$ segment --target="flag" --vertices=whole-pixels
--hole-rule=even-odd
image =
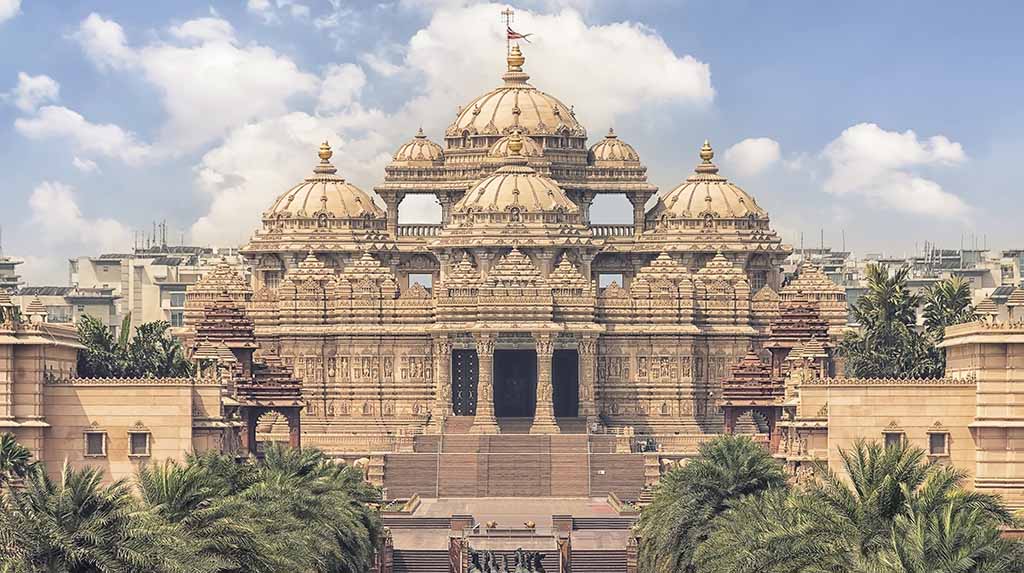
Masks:
[[[532,35],[531,33],[523,34],[518,33],[511,29],[511,27],[507,26],[507,38],[510,40],[525,40],[529,43],[528,36]]]

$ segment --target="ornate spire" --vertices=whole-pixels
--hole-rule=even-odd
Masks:
[[[334,154],[328,142],[324,141],[320,146],[318,153],[321,162],[314,168],[314,173],[319,174],[336,174],[337,170],[330,162],[330,160]]]
[[[695,169],[696,173],[709,174],[718,174],[718,167],[711,161],[714,156],[714,152],[708,140],[706,140],[701,148],[699,155],[702,161]]]
[[[515,85],[520,86],[525,85],[530,76],[522,70],[525,62],[525,57],[522,53],[518,45],[513,45],[510,50],[507,57],[507,72],[502,76],[507,86],[511,86]]]

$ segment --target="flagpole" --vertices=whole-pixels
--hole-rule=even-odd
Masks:
[[[505,17],[506,27],[506,58],[510,55],[511,42],[511,38],[509,32],[511,23],[514,18],[514,12],[511,8],[507,8],[500,13]]]

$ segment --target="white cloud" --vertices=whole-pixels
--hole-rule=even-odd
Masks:
[[[22,72],[18,72],[18,83],[15,88],[3,95],[4,100],[13,102],[15,106],[26,113],[30,113],[36,110],[40,104],[57,100],[59,96],[60,86],[58,82],[45,75],[32,76]]]
[[[289,98],[302,94],[315,94],[319,81],[316,76],[301,71],[293,61],[270,48],[258,45],[238,46],[232,26],[226,21],[215,17],[198,18],[171,28],[168,32],[182,44],[155,41],[139,48],[127,46],[120,25],[92,13],[83,23],[75,36],[100,67],[138,67],[145,78],[159,90],[168,118],[162,133],[161,147],[178,151],[188,151],[220,138],[233,128],[254,119],[287,113]]]
[[[320,89],[318,100],[318,111],[336,111],[350,106],[358,97],[366,83],[366,75],[358,65],[350,64],[331,64],[326,71]]]
[[[34,117],[15,119],[15,127],[21,134],[32,139],[56,138],[70,141],[75,149],[86,152],[119,159],[127,163],[136,164],[151,154],[152,150],[146,144],[139,142],[135,135],[113,124],[100,124],[92,123],[76,112],[61,106],[43,106]]]
[[[81,44],[87,55],[101,70],[112,69],[126,69],[136,63],[137,55],[127,44],[127,40],[122,27],[116,22],[105,19],[97,13],[92,13],[80,23],[78,30],[71,36]]]
[[[215,17],[205,17],[187,21],[179,26],[171,27],[169,31],[176,38],[183,40],[191,40],[203,42],[225,42],[230,43],[234,42],[234,29],[228,21]]]
[[[44,181],[34,189],[29,199],[30,215],[31,221],[39,231],[40,238],[47,243],[71,245],[85,249],[90,252],[124,249],[130,245],[130,233],[127,227],[115,220],[106,218],[88,218],[83,215],[75,197],[73,188],[60,182]]]
[[[271,24],[281,22],[278,14],[278,10],[285,11],[293,18],[302,20],[310,18],[311,10],[307,5],[291,0],[248,0],[246,5],[247,11],[262,18],[266,24]]]
[[[244,242],[259,223],[259,214],[271,204],[272,200],[312,173],[312,169],[318,161],[317,150],[322,141],[328,140],[335,152],[333,163],[339,168],[339,174],[352,181],[369,193],[368,183],[376,180],[391,157],[390,142],[371,131],[361,140],[343,134],[351,128],[371,123],[375,113],[359,111],[347,116],[319,117],[297,112],[243,126],[232,132],[222,145],[204,155],[197,169],[197,181],[200,189],[212,197],[211,209],[192,226],[192,236],[199,242],[205,244],[232,245]]]
[[[779,161],[782,155],[780,144],[775,140],[765,137],[745,139],[727,149],[723,155],[723,162],[727,164],[729,173],[741,176],[750,176],[758,174]]]
[[[844,130],[841,135],[827,145],[822,153],[831,168],[831,172],[824,185],[825,191],[837,195],[862,197],[877,205],[917,214],[946,218],[963,218],[969,214],[970,208],[961,198],[943,189],[940,184],[921,175],[919,169],[938,166],[953,166],[963,163],[967,158],[960,144],[940,134],[921,141],[913,130],[903,132],[887,131],[872,123],[860,123]]]
[[[76,155],[72,160],[72,165],[81,172],[89,174],[97,174],[101,172],[100,168],[96,162],[88,159],[82,158]]]
[[[517,31],[532,34],[531,43],[523,45],[526,61],[525,69],[532,77],[532,83],[570,104],[579,103],[578,115],[583,123],[600,132],[619,115],[641,109],[646,105],[664,103],[694,107],[706,107],[714,98],[709,66],[688,55],[676,55],[655,32],[639,24],[624,22],[590,26],[585,23],[578,12],[568,9],[554,14],[539,14],[523,11],[516,13]],[[503,7],[497,4],[480,4],[461,9],[442,9],[434,14],[429,24],[414,35],[407,46],[405,65],[426,78],[424,96],[455,106],[485,89],[497,86],[503,71],[495,56],[504,52],[503,25],[495,16]]]
[[[0,0],[0,24],[14,17],[19,13],[20,9],[21,0]]]

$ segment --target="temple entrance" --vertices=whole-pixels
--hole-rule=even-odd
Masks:
[[[476,414],[478,374],[479,370],[477,354],[475,350],[452,350],[452,368],[451,372],[452,384],[452,390],[451,397],[454,416],[472,416]]]
[[[494,408],[496,417],[533,417],[535,408],[537,376],[537,356],[534,350],[496,350],[494,354]]]
[[[579,370],[577,350],[557,350],[553,352],[552,369],[554,413],[555,417],[578,417],[579,389],[578,378]]]

